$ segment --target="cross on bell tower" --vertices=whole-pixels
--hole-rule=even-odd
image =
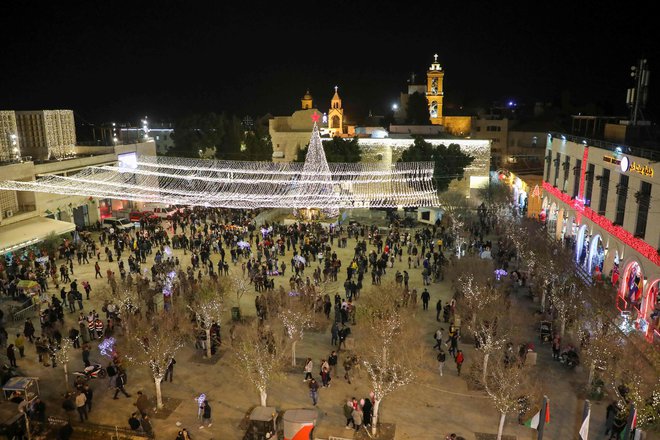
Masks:
[[[328,128],[332,136],[340,136],[343,132],[343,112],[342,103],[341,99],[338,94],[338,86],[334,86],[335,92],[333,97],[331,100],[331,104],[330,109],[328,113]]]
[[[426,95],[429,108],[429,114],[431,123],[435,125],[443,125],[443,119],[442,109],[443,105],[443,86],[444,72],[438,60],[438,56],[437,52],[434,56],[434,60],[427,72],[427,88]]]

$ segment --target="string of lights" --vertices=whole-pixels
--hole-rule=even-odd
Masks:
[[[433,184],[433,162],[398,163],[386,168],[378,164],[353,163],[327,164],[318,128],[315,123],[305,163],[281,163],[207,160],[181,158],[140,156],[134,166],[90,166],[71,176],[48,175],[33,181],[0,181],[0,190],[29,191],[159,203],[243,209],[268,208],[291,208],[296,209],[317,208],[336,213],[336,209],[438,206],[437,193]]]

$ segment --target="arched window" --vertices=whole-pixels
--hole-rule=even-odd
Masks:
[[[331,118],[331,127],[329,128],[339,128],[340,126],[340,120],[339,116],[336,115]]]
[[[430,116],[433,118],[437,117],[438,113],[438,105],[437,101],[432,101],[430,104],[429,113],[430,111]]]

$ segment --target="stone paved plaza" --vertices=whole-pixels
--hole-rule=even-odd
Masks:
[[[178,353],[173,383],[162,383],[164,399],[177,399],[181,402],[166,419],[152,418],[157,438],[175,439],[179,426],[188,428],[195,439],[240,439],[244,433],[241,422],[248,411],[260,402],[255,389],[239,379],[239,373],[230,365],[227,332],[227,324],[231,319],[228,312],[222,327],[223,343],[217,363],[204,362],[199,352],[190,344]],[[477,432],[497,433],[499,415],[484,392],[469,390],[465,380],[457,375],[455,364],[448,357],[443,378],[438,375],[435,357],[431,352],[427,369],[419,374],[416,381],[385,398],[381,404],[380,422],[396,423],[396,439],[442,439],[451,431],[472,440]],[[537,368],[541,373],[543,392],[550,397],[552,420],[546,427],[546,439],[574,439],[578,432],[583,401],[577,398],[576,390],[586,382],[585,373],[565,369],[562,365],[551,360],[550,346],[539,344],[536,328],[530,324],[528,328],[521,328],[513,344],[534,341],[539,354]],[[88,420],[93,423],[127,427],[127,420],[133,410],[137,391],[142,390],[151,398],[156,392],[147,366],[129,366],[126,390],[133,396],[112,400],[114,390],[108,388],[108,379],[91,381],[94,391],[94,407]],[[341,406],[349,397],[366,398],[370,390],[366,374],[363,370],[350,385],[341,377],[334,377],[329,388],[321,388],[318,407],[319,417],[315,437],[326,439],[330,436],[353,438],[353,431],[344,429],[345,422]],[[47,415],[64,417],[61,395],[65,392],[62,369],[45,367],[38,363],[34,346],[27,343],[25,359],[18,359],[19,370],[23,375],[39,377],[41,393],[47,405]],[[302,382],[303,366],[299,359],[299,372],[286,374],[269,389],[268,404],[282,410],[294,408],[313,408],[306,384]],[[419,344],[434,345],[433,335],[439,324],[435,319],[435,304],[439,298],[444,304],[451,299],[449,281],[441,281],[430,286],[431,299],[429,311],[423,311],[419,300],[414,319],[428,337]],[[318,359],[326,358],[333,348],[330,343],[330,322],[323,333],[308,332],[297,348],[297,358],[311,357],[314,361],[314,375],[318,375]],[[74,262],[75,278],[80,282],[88,279],[92,285],[91,300],[84,303],[86,312],[93,308],[100,312],[103,303],[97,293],[105,287],[106,279],[95,280],[93,259],[90,264],[79,265]],[[213,409],[213,425],[200,430],[195,397],[206,394]],[[592,438],[601,438],[607,401],[592,403]],[[509,414],[504,433],[522,439],[533,439],[536,431],[517,424],[516,414]],[[242,298],[241,310],[244,315],[255,315],[255,292],[251,291]],[[512,301],[521,313],[532,313],[534,307],[531,301],[516,293]],[[475,358],[481,356],[472,345],[460,344],[466,356],[465,373]],[[15,334],[22,329],[23,322],[13,322],[5,312],[5,324],[12,343]],[[410,287],[423,291],[421,269],[410,269]],[[408,270],[405,251],[403,262],[396,262],[393,269],[388,269],[383,282],[393,281],[395,270]],[[352,257],[354,240],[345,249],[333,247],[344,264]],[[378,295],[367,273],[362,295]],[[83,367],[80,349],[76,351],[69,370],[74,371]],[[79,312],[70,315],[67,310],[63,335],[76,321]],[[100,355],[93,341],[92,360],[107,365],[109,359]],[[178,256],[184,269],[190,264],[190,256],[177,249],[173,253]],[[117,272],[117,262],[109,263],[102,256],[101,273],[110,268]],[[275,277],[276,289],[281,285],[288,287],[289,269],[286,277]],[[344,273],[340,273],[339,281],[332,283],[333,289],[343,292]],[[230,267],[230,277],[242,277],[240,265]],[[353,329],[353,337],[360,338],[360,322]],[[284,258],[288,265],[292,255],[289,250]],[[52,284],[48,296],[58,293]],[[148,257],[147,268],[153,261],[153,255]],[[218,254],[210,256],[217,265]],[[317,263],[312,262],[309,275]],[[39,318],[33,317],[36,327]]]

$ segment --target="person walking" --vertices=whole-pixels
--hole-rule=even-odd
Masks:
[[[436,339],[436,343],[433,347],[434,349],[437,348],[441,350],[442,350],[442,336],[443,338],[442,331],[443,330],[442,328],[438,328],[435,333],[434,336],[435,341]]]
[[[442,301],[443,300],[439,299],[436,304],[436,321],[440,322],[440,315],[442,312]]]
[[[99,261],[95,262],[95,267],[94,265],[95,271],[95,279],[100,278],[98,277],[103,278],[101,272],[100,266],[98,262]]]
[[[86,397],[83,392],[79,391],[75,398],[75,402],[78,413],[80,418],[80,422],[83,422],[88,419],[88,415],[86,401]]]
[[[429,303],[430,299],[430,294],[426,288],[425,288],[421,295],[421,297],[423,304],[423,310],[428,310]]]
[[[335,376],[337,374],[336,371],[338,361],[338,357],[336,353],[337,352],[333,350],[328,358],[329,372],[331,376]]]
[[[89,358],[90,356],[90,347],[88,344],[84,344],[82,348],[82,359],[85,367],[87,367],[91,365]]]
[[[138,394],[138,396],[135,403],[134,402],[134,407],[135,405],[142,416],[142,417],[146,416],[148,413],[149,407],[149,403],[148,396],[144,395],[142,391],[138,391],[137,396]]]
[[[458,374],[459,377],[461,374],[461,368],[464,361],[464,357],[462,351],[463,350],[458,350],[455,360]]]
[[[15,367],[17,367],[16,360],[16,354],[14,348],[14,344],[9,344],[7,348],[7,357],[10,363],[10,366]]]
[[[124,388],[125,381],[124,376],[122,373],[118,373],[113,376],[114,378],[115,395],[114,395],[113,399],[118,399],[117,395],[118,397],[119,392],[121,392],[128,398],[132,397],[130,396],[132,395],[128,394]]]
[[[202,423],[207,425],[207,427],[211,427],[212,425],[211,414],[212,414],[211,409],[211,407],[207,399],[202,404]],[[200,429],[204,428],[200,425]]]
[[[176,362],[174,358],[172,358],[169,363],[164,377],[163,382],[167,381],[169,376],[169,382],[171,383],[173,379],[173,369]]]
[[[313,362],[311,358],[307,358],[307,360],[304,369],[305,376],[303,380],[304,382],[308,380],[313,379],[312,375],[313,367]]]
[[[335,346],[338,342],[339,336],[339,327],[337,322],[335,321],[332,326],[331,329],[331,345]]]
[[[90,388],[88,384],[85,384],[83,388],[83,394],[84,392],[86,398],[87,412],[90,413],[92,409],[93,394],[93,390]]]
[[[310,396],[312,399],[313,405],[316,406],[318,401],[318,395],[319,385],[314,378],[312,378],[309,384]]]
[[[15,347],[19,350],[19,354],[21,358],[24,358],[25,340],[25,339],[20,333],[16,333],[16,338],[14,343]]]
[[[26,319],[24,326],[24,330],[23,333],[30,343],[33,343],[33,340],[35,332],[35,328],[30,319]]]
[[[346,424],[345,429],[351,429],[355,427],[354,423],[353,422],[352,413],[354,409],[352,402],[352,400],[348,400],[344,406],[343,408],[343,412],[346,419]]]
[[[443,375],[443,370],[446,359],[446,355],[442,349],[440,347],[440,351],[437,357],[439,371],[441,378]]]
[[[355,409],[352,412],[352,418],[354,426],[355,431],[357,432],[361,428],[363,421],[363,413],[359,406]]]

